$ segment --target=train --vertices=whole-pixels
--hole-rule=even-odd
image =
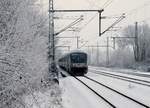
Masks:
[[[86,53],[82,51],[74,51],[69,53],[68,53],[61,57],[58,61],[58,63],[59,67],[67,72],[71,75],[78,76],[82,76],[86,74],[88,70],[87,57],[88,59],[87,53]]]

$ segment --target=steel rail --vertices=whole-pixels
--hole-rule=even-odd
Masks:
[[[133,101],[134,102],[135,102],[140,105],[146,108],[150,108],[150,106],[148,106],[130,97],[112,88],[101,83],[93,79],[86,76],[83,76],[86,78],[104,87],[117,93]]]
[[[107,103],[113,108],[118,108],[110,102],[102,96],[99,94],[93,89],[86,84],[82,81],[76,77],[74,75],[73,77],[80,82],[89,89],[93,92],[99,97],[102,99]]]
[[[150,78],[150,74],[148,75],[149,74],[140,73],[132,72],[134,73],[128,72],[124,72],[114,71],[112,72],[118,73],[127,74],[128,76],[128,74],[136,76],[146,77]],[[102,70],[107,71],[103,69],[102,69],[100,71]],[[90,69],[92,70],[91,67]],[[92,68],[95,69],[97,68]]]
[[[150,82],[148,81],[143,80],[129,77],[118,75],[113,74],[104,72],[96,73],[98,72],[90,72],[93,73],[105,76],[114,78],[126,81],[138,84],[143,85],[149,87],[150,87]]]

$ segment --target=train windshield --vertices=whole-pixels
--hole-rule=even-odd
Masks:
[[[87,59],[87,55],[83,53],[75,53],[71,54],[71,61],[74,63],[86,63]]]

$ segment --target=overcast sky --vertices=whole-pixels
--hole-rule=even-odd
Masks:
[[[126,19],[125,19],[117,26],[120,26],[134,24],[135,21],[139,21],[140,22],[146,19],[150,18],[149,12],[150,8],[150,0],[54,0],[54,8],[57,9],[99,9],[104,8],[104,11],[102,15],[105,16],[119,15],[122,13],[126,13],[127,15]],[[77,33],[76,34],[77,35],[78,35],[83,39],[86,41],[89,41],[89,44],[97,44],[97,40],[99,44],[105,44],[106,36],[113,34],[115,34],[109,32],[104,35],[105,36],[99,37],[98,36],[98,15],[95,13],[83,13],[81,14],[85,15],[84,20],[82,23],[77,24],[77,26],[81,27],[85,24],[94,16],[95,16],[92,21],[81,30],[81,32]],[[54,21],[56,22],[55,29],[56,31],[59,30],[66,25],[70,23],[75,20],[60,20],[58,21]],[[103,20],[102,21],[102,30],[103,30],[113,23],[116,19],[107,19]],[[73,36],[75,35],[75,33],[69,32],[67,31],[63,33],[59,36]],[[74,14],[68,13],[70,14],[65,14],[68,17],[75,17],[81,15],[79,14]],[[75,47],[75,40],[72,40],[70,45]],[[48,0],[43,0],[44,4],[48,4]],[[59,14],[57,13],[58,16],[63,16],[64,14]],[[46,8],[49,5],[44,5],[45,10]],[[62,43],[59,44],[62,45]]]

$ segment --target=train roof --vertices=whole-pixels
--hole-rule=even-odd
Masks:
[[[74,50],[70,52],[67,54],[76,53],[86,53],[84,51],[78,50]]]
[[[73,50],[73,51],[66,53],[61,57],[58,59],[60,59],[72,53],[86,53],[86,52],[79,50]]]

